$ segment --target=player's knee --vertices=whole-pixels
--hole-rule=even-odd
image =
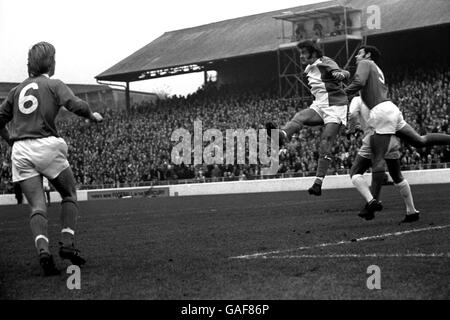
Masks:
[[[389,172],[390,175],[394,183],[397,184],[401,183],[404,179],[403,175],[402,175],[401,171],[397,172]]]
[[[59,192],[61,196],[62,200],[63,199],[67,198],[68,199],[72,198],[76,200],[75,201],[77,200],[77,194],[76,189],[73,185],[73,187],[66,188],[65,190],[60,190]]]
[[[393,181],[395,184],[399,184],[404,181],[404,179],[402,175],[396,177],[395,178],[391,176]]]
[[[76,193],[72,196],[63,197],[62,200],[62,204],[67,203],[71,203],[77,206],[78,206],[77,202],[77,198]]]
[[[320,143],[320,147],[319,151],[321,156],[329,156],[331,155],[332,143],[332,137],[328,136],[324,136],[323,138],[322,136]]]
[[[300,111],[301,112],[299,112],[294,116],[293,121],[295,122],[299,122],[297,123],[304,124],[307,120],[308,122],[308,118],[307,115]]]
[[[332,154],[330,150],[328,148],[324,147],[319,149],[319,159],[325,159],[331,161],[332,161]]]
[[[418,142],[421,148],[422,147],[426,147],[427,145],[427,137],[425,136],[420,136],[418,140]]]
[[[356,170],[352,167],[350,170],[350,171],[349,173],[351,180],[356,173]]]
[[[376,160],[375,158],[372,165],[372,171],[373,173],[377,173],[380,172],[385,173],[385,163],[384,158],[383,158]]]
[[[361,179],[362,175],[357,173],[356,173],[352,175],[351,176],[351,180],[354,185],[355,185],[358,180]]]
[[[427,147],[427,140],[426,136],[415,136],[410,142],[410,144],[417,148]]]
[[[375,167],[375,165],[372,169],[372,173],[375,174],[385,174],[386,172],[385,168],[383,167],[385,166],[381,166]]]
[[[47,220],[47,213],[45,209],[39,208],[41,209],[33,209],[30,215],[30,219],[31,219],[38,216],[42,217]]]
[[[365,172],[366,171],[362,169],[361,166],[355,165],[350,168],[350,178],[353,178],[354,175],[363,175]]]
[[[329,144],[333,142],[336,136],[335,134],[327,132],[326,132],[322,134],[321,140],[324,144],[325,143]]]

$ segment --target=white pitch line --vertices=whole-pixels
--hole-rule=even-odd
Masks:
[[[331,246],[335,246],[345,244],[349,244],[353,242],[357,242],[364,241],[401,235],[419,232],[449,228],[450,225],[441,225],[443,226],[438,226],[423,228],[407,230],[398,232],[381,234],[380,235],[368,236],[350,240],[344,240],[336,242],[325,243],[309,246],[303,246],[295,248],[257,253],[230,257],[229,259],[247,259],[270,255],[274,254],[285,253],[301,250],[306,250],[314,248],[319,248]]]
[[[336,258],[450,258],[450,253],[432,253],[430,254],[420,253],[402,254],[398,253],[392,254],[375,253],[371,254],[339,254],[317,255],[300,255],[268,256],[261,256],[261,258],[266,259],[307,259]]]

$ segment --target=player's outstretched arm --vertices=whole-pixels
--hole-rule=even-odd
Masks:
[[[0,135],[10,146],[12,145],[12,141],[10,139],[9,133],[5,126],[6,126],[6,124],[12,120],[13,116],[13,100],[14,90],[11,90],[8,95],[7,99],[0,105]]]
[[[2,127],[4,128],[0,129],[0,135],[11,147],[13,143],[10,138],[8,130],[7,131],[6,127]]]
[[[99,123],[103,121],[103,118],[101,114],[97,112],[93,112],[90,118],[90,121],[94,122]]]
[[[332,71],[332,76],[337,80],[341,81],[345,79],[350,78],[350,72],[349,72],[346,70],[336,70]]]
[[[85,101],[75,96],[71,89],[60,80],[53,80],[53,89],[57,98],[59,105],[67,108],[71,112],[81,117],[83,117],[93,122],[102,122],[103,118],[100,114],[91,110],[89,104]]]
[[[331,73],[331,74],[336,80],[341,81],[347,78],[350,78],[350,72],[347,71],[340,68],[338,64],[332,59],[324,56],[318,66],[321,67],[325,68],[326,71]]]
[[[354,95],[364,87],[367,81],[369,74],[370,67],[367,62],[363,61],[361,61],[358,65],[355,75],[350,85],[345,88],[345,91],[348,96],[350,96]]]

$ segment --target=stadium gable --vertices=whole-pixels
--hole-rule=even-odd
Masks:
[[[328,1],[315,4],[285,9],[227,20],[191,28],[167,32],[152,42],[97,76],[96,80],[121,81],[126,82],[140,80],[139,76],[146,71],[196,64],[197,65],[205,65],[209,62],[243,56],[275,51],[281,42],[281,25],[273,17],[287,11],[294,13],[336,5],[336,1]],[[381,29],[367,30],[367,36],[450,23],[450,0],[433,0],[429,1],[417,0],[374,0],[369,2],[365,0],[349,0],[346,6],[362,10],[362,22],[367,20],[367,6],[372,5],[379,5],[381,13]]]
[[[280,24],[272,17],[277,14],[281,14],[284,10],[280,10],[275,12],[271,12],[227,20],[201,26],[167,32],[152,42],[96,77],[97,80],[118,81],[133,81],[142,71],[194,64],[201,64],[211,61],[276,50],[278,43],[277,39],[280,35]],[[314,8],[311,4],[308,9]]]

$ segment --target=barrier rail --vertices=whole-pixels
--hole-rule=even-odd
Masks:
[[[129,198],[182,196],[205,195],[247,193],[270,192],[295,191],[307,190],[311,185],[316,177],[310,177],[270,179],[201,183],[182,184],[161,186],[149,186],[129,188],[117,188],[86,190],[81,190],[77,191],[78,201],[97,200],[103,200],[125,198]],[[429,184],[450,183],[450,169],[431,169],[429,170],[420,170],[404,171],[403,173],[410,185],[421,184]],[[325,178],[323,189],[330,189],[353,188],[349,175],[332,175]],[[0,205],[10,205],[16,203],[14,195],[0,195]],[[58,202],[61,200],[59,194],[52,192],[51,195],[52,202]],[[366,173],[365,178],[370,184],[371,175]]]

